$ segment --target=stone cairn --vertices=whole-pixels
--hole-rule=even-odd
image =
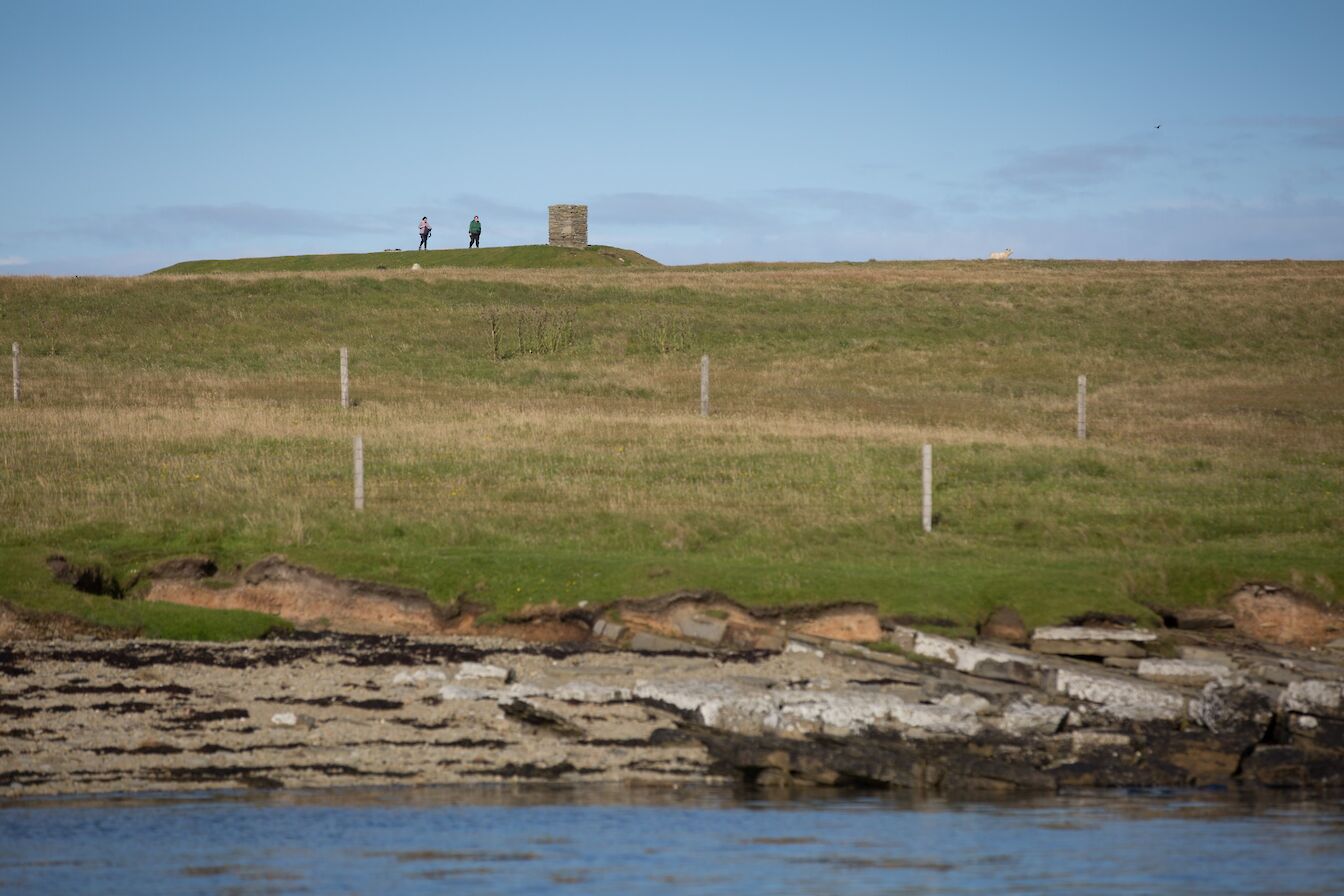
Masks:
[[[588,246],[587,224],[588,210],[587,205],[570,205],[563,204],[548,206],[549,245],[582,249]]]

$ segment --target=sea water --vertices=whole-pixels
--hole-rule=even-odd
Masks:
[[[627,789],[472,787],[32,799],[0,803],[0,894],[440,894],[751,894],[1189,894],[1344,894],[1344,798],[1251,798],[1183,792],[1096,793],[1006,801],[923,799],[885,795],[823,794],[774,799],[724,790],[639,791]]]

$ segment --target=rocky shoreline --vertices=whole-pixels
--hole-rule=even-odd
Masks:
[[[227,645],[91,638],[0,641],[0,789],[11,797],[61,793],[537,781],[616,784],[739,783],[763,787],[861,786],[944,793],[1110,787],[1336,788],[1344,785],[1344,648],[1272,645],[1222,626],[1152,631],[1099,623],[1035,631],[1028,646],[944,637],[887,622],[869,647],[778,626],[768,647],[727,645],[720,616],[701,613],[698,624],[717,639],[647,635],[634,644],[622,625],[598,618],[586,641],[556,645],[471,636],[417,637],[323,633]]]

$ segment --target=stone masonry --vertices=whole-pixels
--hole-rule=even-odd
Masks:
[[[548,206],[549,245],[574,248],[586,248],[588,244],[587,219],[588,211],[587,205],[572,205],[562,204]]]

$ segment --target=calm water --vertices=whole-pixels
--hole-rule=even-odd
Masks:
[[[120,799],[53,799],[0,803],[0,893],[109,894],[469,893],[474,894],[828,894],[1344,894],[1344,800],[1250,800],[1185,793],[1104,794],[1010,802],[965,802],[856,796],[770,801],[710,790],[658,795],[609,790],[477,788],[135,797]]]

